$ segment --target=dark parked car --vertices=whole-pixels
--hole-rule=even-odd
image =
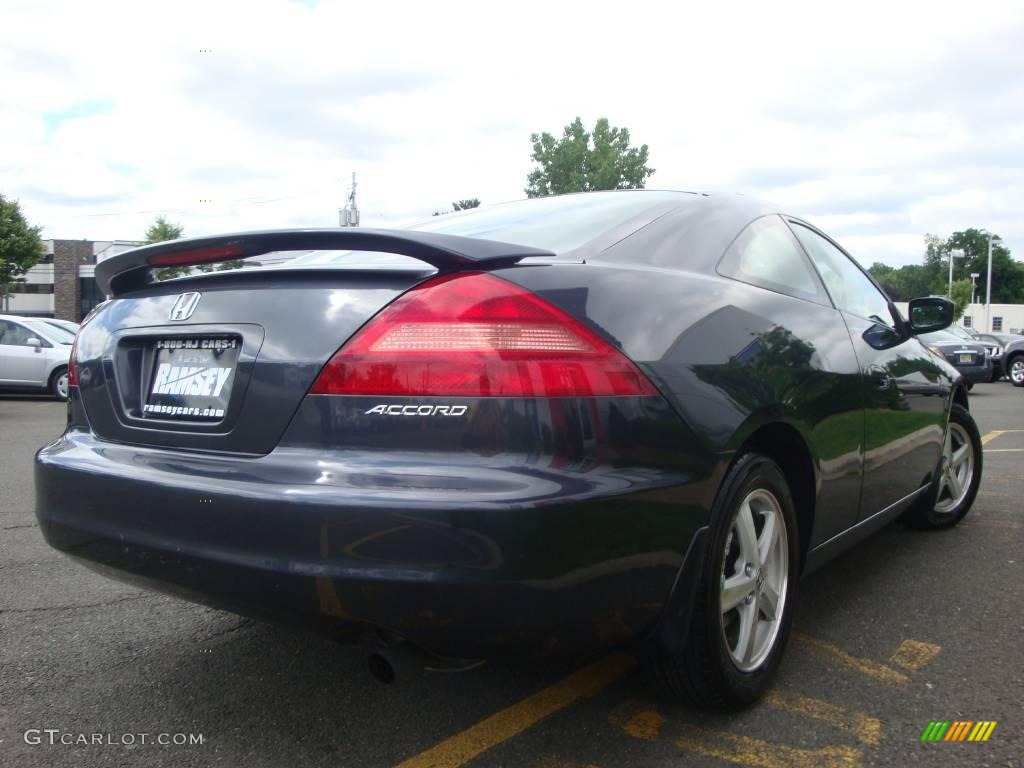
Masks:
[[[67,432],[36,455],[37,516],[49,544],[117,578],[235,611],[364,635],[370,669],[385,681],[421,665],[458,667],[473,659],[633,646],[667,689],[712,706],[750,703],[769,683],[786,644],[800,577],[894,519],[925,530],[952,526],[967,514],[981,481],[982,453],[962,374],[924,347],[917,335],[950,325],[953,309],[947,299],[917,299],[904,320],[868,275],[832,240],[809,224],[750,198],[650,191],[623,191],[534,199],[440,217],[408,230],[347,229],[276,231],[167,242],[116,255],[96,266],[97,283],[112,297],[84,322],[73,355]],[[314,251],[280,268],[224,271],[154,283],[153,270],[284,252]]]
[[[920,335],[920,339],[927,344],[930,350],[945,359],[960,372],[968,383],[969,389],[974,383],[993,381],[992,361],[985,345],[979,341],[967,341],[956,335],[943,330]]]
[[[1003,345],[991,339],[986,340],[976,331],[953,324],[944,332],[949,333],[965,341],[972,343],[981,343],[984,347],[990,366],[989,378],[984,381],[991,382],[996,381],[1004,375],[1003,368]]]
[[[1000,364],[1000,376],[1006,375],[1015,386],[1024,387],[1024,336],[1015,334],[995,333],[982,333],[976,338],[987,345],[994,343],[1001,345],[1002,353]]]

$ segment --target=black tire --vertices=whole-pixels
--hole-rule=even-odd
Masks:
[[[1005,371],[1011,383],[1017,387],[1024,387],[1024,354],[1018,353],[1006,360],[1005,365]]]
[[[749,453],[737,460],[725,478],[713,506],[704,569],[697,590],[687,640],[683,648],[650,656],[643,661],[650,676],[665,693],[705,707],[735,709],[754,703],[771,683],[779,664],[789,636],[799,572],[799,540],[795,510],[786,479],[778,465],[764,455]],[[785,589],[779,597],[782,607],[774,637],[762,661],[751,671],[742,671],[733,660],[726,639],[725,620],[719,608],[728,545],[733,546],[730,532],[741,504],[752,491],[765,489],[777,500],[785,525],[788,571]]]
[[[958,502],[946,508],[946,489],[943,489],[943,474],[948,464],[949,458],[945,448],[934,480],[929,490],[902,517],[903,522],[910,527],[922,530],[938,530],[952,527],[958,523],[968,514],[980,487],[982,477],[983,455],[980,433],[974,420],[969,411],[961,405],[952,404],[949,430],[963,433],[971,446],[973,464],[966,492]],[[947,447],[951,437],[947,436]],[[959,428],[954,430],[955,424]]]
[[[67,380],[68,370],[65,366],[54,370],[50,377],[48,388],[51,394],[57,399],[64,402],[68,399]]]

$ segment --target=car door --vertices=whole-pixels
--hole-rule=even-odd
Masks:
[[[41,347],[28,346],[28,338],[39,338],[37,334],[21,324],[7,320],[0,320],[0,383],[12,385],[37,385],[42,386],[46,384],[45,378],[47,357]]]
[[[800,221],[790,220],[790,225],[813,262],[849,329],[861,371],[865,410],[864,417],[863,476],[860,516],[862,520],[907,499],[910,494],[929,482],[940,458],[944,436],[948,381],[931,354],[918,340],[905,334],[892,306],[884,294],[850,256],[819,231]]]

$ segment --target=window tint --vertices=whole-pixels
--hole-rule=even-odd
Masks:
[[[729,248],[719,264],[718,271],[722,275],[792,296],[822,303],[827,302],[812,269],[789,229],[778,216],[770,215],[755,220],[745,228]]]
[[[18,346],[27,346],[27,340],[34,335],[21,325],[8,321],[0,320],[0,344]]]
[[[830,242],[805,226],[792,221],[794,232],[814,263],[835,305],[841,310],[894,327],[894,323],[887,299],[855,263],[852,259]]]

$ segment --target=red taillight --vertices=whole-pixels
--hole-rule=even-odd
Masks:
[[[107,302],[103,302],[90,310],[80,323],[71,347],[68,368],[68,386],[78,386],[77,365],[77,345],[82,332],[87,325]]]
[[[164,267],[194,265],[224,261],[236,258],[242,254],[241,248],[237,246],[219,246],[192,250],[182,252],[151,256],[146,260],[149,265],[155,267]]]
[[[78,386],[77,365],[76,357],[78,338],[81,331],[81,327],[76,335],[71,348],[68,369],[68,386]]]
[[[378,314],[333,356],[312,386],[311,394],[387,395],[394,396],[541,397],[657,395],[657,390],[637,367],[608,342],[550,303],[506,281],[484,273],[464,273],[437,277],[409,291]]]

